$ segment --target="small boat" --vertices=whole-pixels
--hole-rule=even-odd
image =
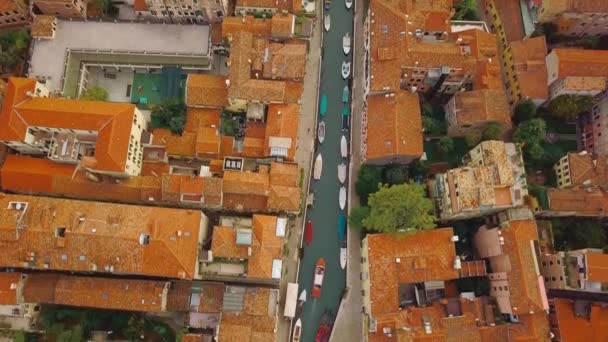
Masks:
[[[324,0],[324,7],[327,12],[330,8],[331,4],[331,0]]]
[[[345,241],[346,237],[346,216],[344,213],[340,213],[340,215],[338,221],[338,233],[339,241]]]
[[[343,103],[347,103],[349,99],[349,90],[348,85],[346,85],[343,90],[343,95],[342,99]]]
[[[292,341],[293,342],[299,342],[300,340],[302,330],[302,326],[301,319],[298,319],[295,324],[293,332]]]
[[[342,116],[347,116],[345,117],[349,116],[350,112],[349,107],[344,107],[342,112]]]
[[[327,99],[326,95],[322,95],[320,106],[320,115],[324,117],[327,111]]]
[[[348,153],[348,145],[346,137],[343,135],[341,139],[341,145],[340,143],[341,151],[341,156],[344,158],[346,158]]]
[[[319,143],[323,143],[323,142],[325,138],[325,122],[323,121],[321,121],[318,126],[318,136],[317,136]]]
[[[331,330],[330,327],[325,324],[321,324],[317,332],[317,334],[315,338],[315,342],[324,342],[328,341]]]
[[[350,9],[352,7],[353,1],[354,0],[345,0],[345,5],[347,9]]]
[[[304,289],[299,297],[298,301],[301,302],[306,302],[307,294],[306,289]]]
[[[312,241],[313,233],[313,225],[311,220],[308,220],[305,227],[305,242],[307,246],[311,246],[310,245]]]
[[[346,247],[341,247],[340,250],[340,265],[342,269],[345,269],[346,265],[347,250]]]
[[[331,22],[331,18],[329,14],[325,14],[324,19],[324,27],[326,32],[330,30]]]
[[[346,179],[346,165],[343,163],[342,163],[338,165],[338,178],[341,184],[345,184],[344,183]]]
[[[346,202],[346,188],[342,186],[340,189],[339,194],[339,205],[342,211],[343,210],[344,210]]]
[[[349,33],[347,32],[343,37],[343,51],[345,55],[348,55],[350,53],[351,47],[351,39]]]
[[[326,264],[324,258],[319,258],[315,266],[315,268],[313,276],[313,280],[312,297],[316,298],[320,297],[321,293],[321,289],[323,284],[324,277]]]
[[[315,161],[314,168],[314,172],[313,177],[315,180],[319,180],[321,178],[322,170],[322,166],[323,162],[322,161],[322,156],[320,152]]]
[[[342,65],[341,72],[343,79],[348,79],[350,75],[351,70],[351,66],[350,62],[344,61]]]

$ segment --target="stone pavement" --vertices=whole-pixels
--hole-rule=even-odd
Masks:
[[[329,342],[356,342],[363,341],[366,336],[363,332],[362,321],[362,305],[360,271],[361,261],[360,241],[361,237],[359,232],[354,229],[348,229],[348,257],[345,295],[341,303],[331,337]],[[354,57],[352,98],[351,139],[350,150],[351,154],[349,176],[349,211],[354,207],[358,206],[359,202],[354,187],[361,163],[361,127],[364,98],[364,85],[365,75],[364,70],[365,56],[363,18],[364,5],[355,7],[354,31]]]
[[[323,25],[316,25],[317,20],[313,31],[313,35],[310,41],[304,83],[299,121],[297,148],[295,158],[300,168],[304,170],[304,177],[302,189],[303,194],[307,194],[310,178],[312,156],[314,151],[314,140],[316,136],[316,121],[317,93],[319,88],[320,46],[321,33],[320,29]],[[303,214],[291,221],[287,245],[288,255],[284,257],[284,269],[280,284],[280,297],[276,341],[281,342],[289,341],[290,320],[283,317],[287,283],[296,281],[298,273],[299,249],[303,231],[303,221],[306,215]]]

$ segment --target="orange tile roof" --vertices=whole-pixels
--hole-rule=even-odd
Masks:
[[[569,168],[572,184],[573,186],[586,185],[604,185],[608,183],[608,162],[605,156],[594,156],[590,154],[581,154],[571,152],[567,154]]]
[[[456,254],[454,244],[451,240],[453,233],[452,228],[441,228],[418,233],[414,235],[404,237],[382,234],[367,234],[368,250],[371,307],[372,315],[395,312],[399,307],[399,284],[414,283],[436,280],[449,280],[458,278],[458,273],[453,265]]]
[[[106,272],[105,267],[111,267],[114,274],[137,274],[150,276],[191,279],[196,277],[198,247],[202,216],[201,210],[188,210],[153,207],[134,206],[118,204],[5,194],[0,197],[0,207],[4,208],[0,216],[0,229],[4,238],[0,240],[0,247],[14,251],[0,255],[0,264],[10,267],[41,269],[47,268],[57,270],[80,272]],[[11,209],[9,202],[27,202],[27,209],[23,211]],[[149,234],[149,245],[139,243],[143,233]],[[65,227],[65,237],[58,237],[56,228]],[[27,227],[21,229],[16,233],[17,227]]]
[[[587,276],[587,280],[593,282],[597,282],[608,283],[608,254],[604,254],[599,252],[586,252]]]
[[[272,104],[268,105],[268,109],[266,121],[264,152],[265,155],[270,155],[270,147],[269,142],[272,137],[285,138],[291,139],[291,146],[288,151],[287,158],[289,160],[293,160],[295,154],[298,130],[300,107],[298,104],[293,103],[289,104]]]
[[[56,20],[54,16],[44,15],[38,15],[34,17],[31,28],[31,34],[33,38],[48,38],[53,36],[54,31],[54,27]]]
[[[0,305],[15,305],[19,303],[18,298],[18,291],[19,287],[23,285],[22,278],[22,273],[6,272],[0,272]]]
[[[381,158],[399,156],[410,156],[416,158],[422,156],[422,122],[418,95],[403,91],[399,91],[392,97],[387,97],[382,95],[372,96],[368,97],[367,132],[367,159]]]
[[[566,1],[547,1],[543,2],[543,6],[547,6],[549,10],[553,6],[557,5],[559,8],[563,8],[564,11],[571,11],[579,13],[589,12],[594,13],[598,13],[608,12],[608,3],[603,2],[599,1],[589,0],[568,0]]]
[[[223,312],[219,326],[218,340],[223,341],[256,342],[258,341],[273,342],[277,339],[275,334],[277,319],[275,315],[268,312],[270,305],[270,289],[262,288],[257,288],[253,289],[248,289],[244,296],[244,301],[243,311],[238,313],[228,312]]]
[[[201,334],[188,334],[183,336],[182,335],[181,341],[184,342],[203,342],[203,335]]]
[[[35,92],[36,80],[21,78],[10,78],[5,101],[0,114],[0,140],[7,141],[21,141],[25,138],[28,126],[85,130],[98,132],[94,155],[96,163],[93,168],[97,170],[121,172],[125,171],[132,124],[137,107],[131,104],[48,98],[31,98],[26,94]]]
[[[485,90],[476,90],[458,93],[454,95],[456,110],[456,119],[458,125],[470,125],[493,121],[503,123],[510,127],[511,121],[510,109],[504,90]]]
[[[515,66],[515,71],[521,91],[522,96],[532,99],[547,99],[548,95],[546,58],[547,52],[546,42],[544,35],[532,38],[523,40],[514,41],[510,43],[513,57],[513,62]]]
[[[126,279],[73,276],[54,274],[29,274],[24,289],[24,302],[51,304],[105,309],[147,312],[162,312],[167,311],[166,300],[171,287],[171,282],[161,281]],[[188,305],[182,307],[180,311],[188,311]],[[181,294],[181,296],[189,297],[189,291]]]
[[[252,16],[237,16],[233,17],[228,17],[224,18],[221,27],[222,37],[232,38],[238,31],[246,31],[251,32],[254,36],[263,37],[270,37],[272,30],[272,19],[256,18]]]
[[[0,2],[0,12],[3,12],[2,13],[20,9],[24,6],[25,8],[24,1],[14,0],[6,0]]]
[[[72,177],[76,170],[76,166],[69,164],[56,163],[47,159],[35,158],[24,156],[12,155],[8,155],[2,167],[1,176],[2,188],[6,189],[29,192],[52,193],[54,188],[53,183],[54,176]]]
[[[201,300],[198,308],[198,312],[205,313],[220,313],[222,308],[225,287],[224,284],[219,284],[205,283],[202,289],[200,297]]]
[[[283,11],[292,12],[292,1],[298,1],[296,0],[238,0],[236,3],[236,8],[242,7],[249,8],[261,8],[276,9],[278,12]]]
[[[524,38],[525,36],[524,28],[522,18],[522,10],[519,2],[507,1],[493,1],[493,2],[499,15],[508,40],[509,41],[519,40]]]
[[[267,79],[303,79],[305,72],[307,48],[305,44],[298,42],[289,44],[273,43],[268,44],[267,49],[256,51],[256,57],[262,61],[268,53],[269,60],[265,63],[261,63],[262,67],[262,76]]]
[[[271,33],[272,37],[283,38],[289,38],[293,36],[294,29],[295,25],[295,16],[290,13],[286,13],[282,14],[277,12],[271,19]],[[299,0],[295,0],[293,1],[299,2]]]
[[[589,318],[578,316],[574,310],[574,303],[569,299],[554,298],[555,314],[560,336],[562,341],[589,342],[598,342],[608,340],[608,308],[598,303],[591,303],[590,306]]]
[[[227,93],[228,95],[226,77],[221,75],[197,74],[188,74],[186,89],[186,105],[194,107],[226,107],[228,104]]]
[[[587,76],[608,77],[608,51],[600,50],[566,49],[559,48],[551,50],[551,54],[555,54],[558,59],[558,75],[556,75],[557,79],[560,79],[568,77],[583,77]]]
[[[144,12],[149,10],[147,5],[146,4],[145,0],[134,0],[134,4],[133,9],[136,11],[142,11]]]
[[[608,195],[603,190],[591,188],[585,189],[574,188],[568,189],[562,189],[550,188],[546,190],[549,202],[549,211],[566,212],[571,212],[576,215],[591,216],[604,215],[604,213],[608,212]]]

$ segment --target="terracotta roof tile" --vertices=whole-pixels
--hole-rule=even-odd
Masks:
[[[515,41],[510,44],[512,52],[516,76],[519,82],[522,96],[532,99],[540,99],[545,100],[548,98],[547,73],[546,58],[547,52],[546,42],[544,36],[541,36],[528,39]]]
[[[202,215],[201,211],[138,206],[38,197],[5,194],[0,197],[0,207],[5,208],[0,215],[0,229],[4,232],[14,232],[17,227],[28,227],[13,235],[4,234],[4,238],[0,241],[0,247],[14,251],[0,255],[0,263],[8,267],[23,267],[37,269],[47,268],[58,270],[88,272],[94,271],[105,272],[105,267],[111,267],[114,274],[137,274],[162,277],[191,279],[197,276],[196,269],[198,246]],[[9,202],[27,202],[27,209],[23,211],[11,209]],[[144,233],[149,236],[147,245],[139,243]],[[57,237],[61,233],[66,237]]]
[[[289,38],[293,36],[294,29],[295,25],[295,15],[288,13],[283,14],[277,13],[271,18],[271,33],[272,37],[279,38]],[[295,0],[293,1],[299,2],[299,0]]]
[[[608,254],[605,254],[597,252],[586,252],[587,276],[587,280],[593,282],[597,282],[608,283]]]
[[[223,284],[219,284],[205,283],[202,290],[201,295],[201,300],[198,308],[198,312],[205,313],[220,313],[222,308],[224,293],[225,286]]]
[[[596,50],[568,49],[556,48],[551,51],[550,55],[555,55],[558,60],[558,73],[555,77],[558,79],[562,79],[568,77],[584,77],[589,76],[604,77],[608,77],[608,51]]]
[[[525,35],[522,17],[522,10],[519,2],[505,1],[493,1],[494,4],[499,15],[505,31],[508,41],[511,41],[523,39]]]
[[[221,75],[195,74],[188,74],[186,89],[186,105],[194,107],[226,107],[228,104],[227,95],[228,93],[227,88],[226,77]]]
[[[558,298],[554,298],[555,314],[559,331],[559,335],[563,341],[604,341],[608,339],[608,308],[600,304],[592,303],[590,305],[589,317],[580,316],[575,313],[574,304],[571,300]]]
[[[134,0],[134,2],[133,9],[136,11],[147,11],[149,10],[147,5],[146,4],[145,0]]]
[[[15,0],[6,0],[8,1],[4,1],[0,2],[0,12],[2,12],[2,13],[15,10],[23,6],[18,5],[23,3],[23,1]]]
[[[232,38],[238,31],[246,31],[251,32],[254,36],[263,37],[270,37],[272,30],[272,19],[256,18],[252,16],[237,16],[233,17],[225,17],[221,25],[222,29],[222,37]]]
[[[184,342],[203,342],[203,335],[201,334],[188,334],[183,336],[182,335],[181,341]]]
[[[18,304],[18,291],[20,292],[23,285],[22,277],[21,273],[6,272],[2,272],[0,275],[0,305],[14,305]]]
[[[591,216],[604,215],[604,213],[608,212],[608,195],[600,189],[591,188],[585,189],[574,188],[568,189],[564,189],[548,188],[547,193],[549,204],[549,211],[566,212],[572,213],[575,215]]]
[[[284,11],[293,12],[292,8],[293,6],[292,1],[298,1],[296,0],[238,0],[236,3],[236,8],[242,7],[247,8],[256,8],[271,9],[275,9],[278,11]]]
[[[238,313],[226,312],[222,313],[221,321],[219,325],[218,340],[225,341],[256,342],[261,341],[273,342],[277,339],[275,334],[277,319],[274,313],[269,312],[271,294],[269,289],[261,288],[248,289],[244,296],[244,303],[243,311]]]
[[[588,185],[603,185],[608,184],[608,162],[606,157],[601,156],[595,157],[590,154],[568,153],[568,162],[572,184],[573,186]]]
[[[265,155],[269,156],[271,151],[270,140],[273,138],[286,138],[290,139],[291,143],[286,159],[293,160],[295,154],[298,131],[300,105],[293,103],[289,104],[272,104],[268,105],[268,109],[266,122],[265,139]]]
[[[31,28],[31,34],[33,38],[49,38],[53,36],[55,30],[56,20],[54,16],[44,15],[38,15],[34,17]]]
[[[491,122],[491,121],[503,123],[510,127],[511,122],[510,115],[510,110],[504,90],[474,90],[455,94],[456,118],[458,125],[470,125],[485,122]]]

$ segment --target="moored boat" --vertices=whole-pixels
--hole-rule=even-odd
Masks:
[[[344,210],[346,202],[346,189],[343,185],[340,189],[339,194],[339,205],[341,210]]]
[[[315,266],[314,275],[313,273],[313,277],[312,298],[316,298],[320,297],[324,278],[325,270],[326,266],[324,258],[319,258]]]
[[[343,103],[347,103],[349,99],[349,90],[348,85],[346,85],[343,90],[343,94],[342,99]]]
[[[349,33],[347,32],[343,37],[342,44],[343,42],[343,51],[345,55],[348,55],[350,53],[351,47],[351,39]]]
[[[321,153],[320,152],[315,161],[314,168],[313,177],[315,180],[319,180],[321,178],[323,162]]]
[[[321,324],[319,328],[318,329],[317,334],[315,338],[315,342],[324,342],[328,341],[331,330],[329,326],[325,324]]]
[[[331,18],[329,14],[325,14],[324,19],[324,27],[326,32],[330,30],[331,24]]]
[[[293,342],[299,342],[300,340],[302,330],[302,326],[301,319],[298,319],[295,324],[293,332],[292,341]]]
[[[324,117],[327,111],[327,99],[326,95],[322,95],[320,106],[320,115]]]
[[[340,213],[340,215],[338,221],[338,233],[339,241],[344,241],[346,238],[346,216],[344,213]]]
[[[340,144],[341,151],[341,156],[344,158],[346,158],[348,153],[348,145],[346,137],[343,135],[341,139],[341,146]]]
[[[352,7],[353,1],[354,0],[345,0],[345,5],[347,9],[350,9]]]
[[[318,134],[317,136],[319,143],[323,143],[323,142],[325,138],[325,123],[324,121],[320,121],[318,127]]]
[[[347,251],[346,247],[341,247],[340,250],[340,265],[342,269],[345,269],[346,263]]]
[[[313,233],[313,225],[311,220],[308,220],[305,227],[305,242],[307,246],[311,246],[310,245],[312,241]]]
[[[351,66],[350,62],[344,61],[341,68],[341,72],[343,79],[348,79],[350,75],[351,70]]]
[[[298,301],[299,300],[301,302],[306,302],[307,294],[306,289],[304,289],[299,297]]]
[[[343,163],[342,163],[338,165],[338,178],[341,184],[342,184],[345,182],[346,178],[346,165]]]
[[[330,8],[331,4],[331,0],[324,0],[324,7],[327,12]]]
[[[344,107],[342,112],[342,116],[346,116],[346,117],[350,115],[350,112],[349,107]]]

